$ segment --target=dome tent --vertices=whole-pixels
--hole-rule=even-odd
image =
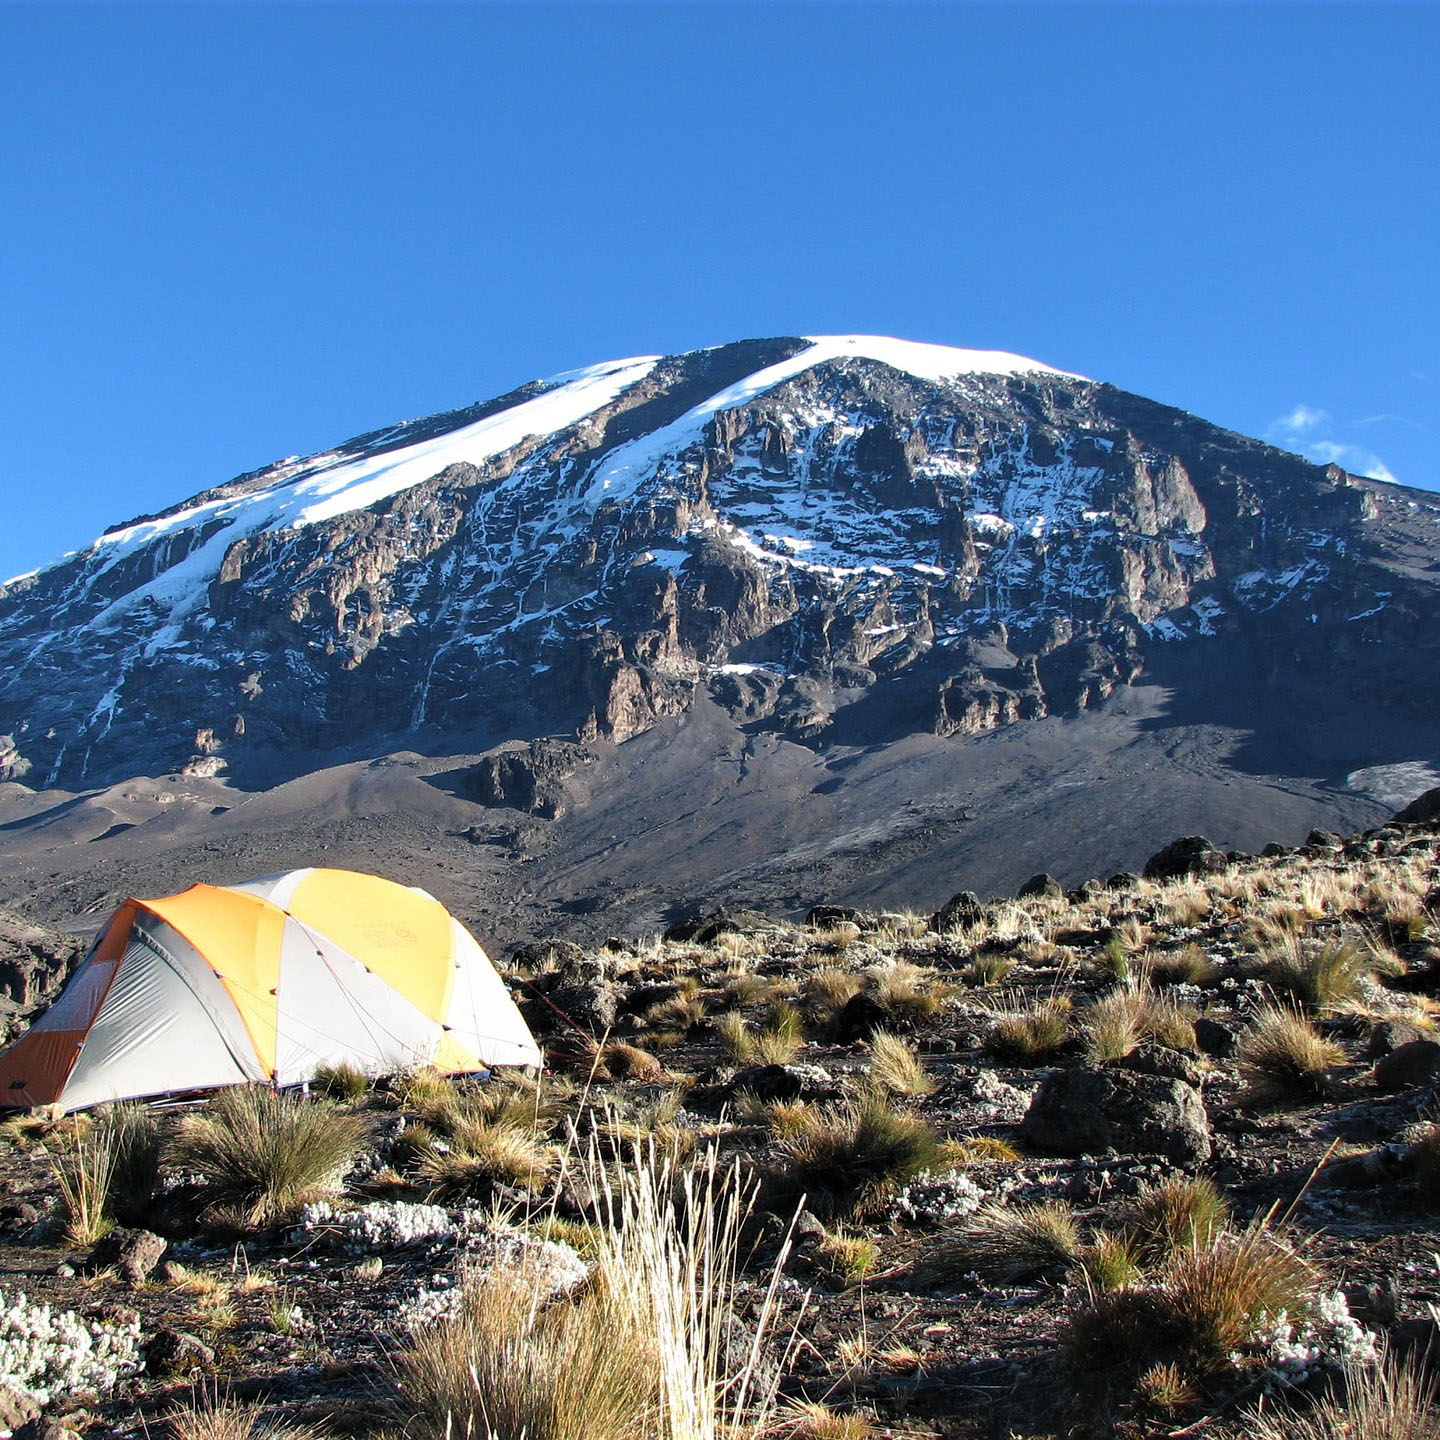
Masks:
[[[470,933],[429,894],[377,877],[343,870],[301,869],[225,887],[200,884],[160,900],[127,899],[117,910],[58,999],[0,1058],[0,1106],[57,1106],[69,1112],[109,1101],[254,1082],[290,1085],[309,1080],[322,1065],[346,1062],[376,1074],[426,1062],[449,1074],[500,1065],[539,1065],[541,1054],[495,969]]]

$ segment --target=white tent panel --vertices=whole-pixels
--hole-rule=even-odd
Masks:
[[[312,1078],[318,1065],[346,1062],[374,1074],[418,1065],[434,1053],[442,1028],[340,947],[287,916],[283,932],[277,1005],[276,1083],[284,1086]]]
[[[541,1065],[542,1055],[497,971],[468,931],[452,917],[451,924],[456,969],[453,993],[447,1023],[457,1038],[488,1065]]]
[[[150,933],[137,927],[60,1099],[68,1110],[122,1098],[213,1087],[264,1079],[222,982],[171,927],[156,924]]]

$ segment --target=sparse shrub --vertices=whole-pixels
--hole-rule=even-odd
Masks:
[[[878,1263],[878,1247],[867,1237],[838,1233],[825,1235],[815,1248],[815,1258],[818,1268],[824,1273],[846,1283],[865,1279],[873,1273]]]
[[[1015,967],[1016,961],[1009,955],[994,951],[982,951],[975,954],[962,973],[962,977],[970,984],[985,987],[990,987],[1001,983]]]
[[[1329,941],[1317,947],[1308,947],[1299,938],[1291,936],[1272,949],[1266,959],[1265,976],[1271,986],[1318,1013],[1327,1013],[1342,1003],[1356,998],[1364,981],[1373,974],[1373,957],[1367,949],[1349,940]]]
[[[893,1094],[904,1097],[917,1097],[932,1094],[936,1087],[935,1079],[927,1073],[913,1046],[900,1037],[886,1031],[875,1031],[868,1044],[870,1055],[869,1078],[872,1083]]]
[[[1309,1410],[1280,1408],[1270,1404],[1243,1417],[1247,1440],[1440,1440],[1440,1414],[1433,1371],[1388,1358],[1377,1366],[1350,1365],[1345,1368],[1343,1384],[1337,1394],[1325,1394]]]
[[[1072,1004],[1067,996],[1054,995],[1033,1004],[1026,1009],[1000,1018],[985,1036],[983,1046],[986,1052],[998,1059],[1016,1064],[1035,1064],[1061,1050],[1069,1039]]]
[[[1178,1250],[1208,1247],[1225,1228],[1229,1219],[1229,1205],[1208,1177],[1177,1177],[1146,1188],[1126,1212],[1124,1233],[1143,1262],[1148,1265],[1160,1264]]]
[[[1318,1094],[1325,1072],[1345,1060],[1344,1052],[1336,1043],[1320,1035],[1300,1014],[1278,1007],[1266,1007],[1256,1012],[1250,1027],[1240,1037],[1236,1050],[1240,1076],[1246,1082],[1253,1099],[1264,1103]]]
[[[202,1201],[212,1212],[229,1211],[243,1226],[270,1225],[297,1211],[305,1201],[335,1190],[366,1137],[366,1127],[359,1117],[338,1112],[328,1101],[306,1101],[258,1085],[223,1089],[201,1111],[182,1117],[169,1150],[168,1160],[177,1169],[198,1176]]]
[[[780,1139],[781,1168],[772,1180],[783,1205],[789,1206],[802,1195],[807,1196],[810,1208],[820,1215],[864,1214],[878,1208],[906,1180],[935,1165],[941,1155],[940,1143],[933,1129],[921,1118],[895,1107],[880,1092],[868,1091],[857,1098],[830,1107],[811,1107],[799,1133]]]
[[[314,1087],[323,1095],[338,1102],[355,1103],[365,1098],[369,1091],[371,1081],[362,1068],[344,1061],[318,1067],[314,1076]]]
[[[944,1247],[946,1268],[962,1271],[974,1270],[1008,1284],[1073,1265],[1081,1255],[1080,1233],[1070,1206],[1057,1202],[1012,1205],[990,1202],[977,1209],[951,1245]]]
[[[56,1396],[92,1390],[108,1394],[122,1378],[139,1369],[139,1317],[127,1322],[93,1320],[40,1303],[31,1303],[23,1293],[9,1297],[0,1291],[0,1372],[7,1386],[46,1408]]]

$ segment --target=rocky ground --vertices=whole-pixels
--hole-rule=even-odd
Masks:
[[[254,1417],[319,1423],[329,1435],[395,1433],[406,1421],[393,1366],[459,1270],[546,1240],[559,1264],[590,1252],[594,1214],[577,1156],[619,1157],[637,1140],[686,1166],[714,1147],[758,1186],[750,1278],[761,1287],[801,1192],[808,1196],[785,1268],[774,1352],[787,1398],[824,1402],[833,1414],[793,1433],[956,1437],[1253,1434],[1253,1409],[1302,1405],[1375,1347],[1423,1355],[1440,1305],[1440,1144],[1433,1121],[1440,1064],[1433,1012],[1440,979],[1440,823],[1427,809],[1348,841],[1318,831],[1299,849],[1229,856],[1194,838],[1157,855],[1146,869],[1066,890],[1040,875],[1013,901],[957,896],[932,917],[818,906],[803,925],[732,911],[595,948],[553,940],[520,947],[507,966],[551,1061],[542,1078],[451,1087],[431,1077],[397,1077],[341,1102],[365,1134],[330,1212],[281,1207],[258,1221],[214,1205],[175,1149],[159,1161],[160,1187],[128,1210],[107,1254],[80,1242],[56,1177],[88,1123],[16,1117],[0,1150],[3,1292],[0,1351],[13,1384],[4,1428],[101,1434],[156,1434],[163,1416],[207,1390],[258,1403]],[[66,1380],[17,1382],[20,1295],[108,1326],[120,1364],[112,1389],[64,1394]],[[1242,1298],[1234,1326],[1205,1333],[1193,1278],[1238,1255],[1292,1280],[1289,1312]],[[1210,1178],[1224,1210],[1197,1221],[1195,1177]],[[200,1110],[162,1111],[162,1130],[185,1130]],[[741,1293],[741,1322],[753,1320],[760,1289]],[[114,1121],[88,1121],[93,1147]]]

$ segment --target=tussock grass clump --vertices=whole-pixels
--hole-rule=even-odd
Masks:
[[[872,1090],[839,1105],[809,1108],[798,1133],[782,1138],[780,1145],[780,1168],[772,1178],[772,1187],[783,1209],[793,1205],[802,1195],[808,1197],[809,1208],[823,1216],[868,1213],[881,1206],[898,1187],[918,1173],[934,1167],[942,1157],[942,1146],[932,1127],[920,1117],[895,1107],[883,1094]]]
[[[458,1105],[459,1093],[451,1078],[430,1067],[421,1067],[392,1078],[391,1085],[399,1110],[416,1115],[429,1124],[444,1126],[450,1114]]]
[[[1125,1216],[1124,1233],[1145,1265],[1160,1264],[1178,1251],[1208,1247],[1227,1226],[1229,1219],[1229,1205],[1209,1177],[1177,1177],[1146,1188],[1130,1206]]]
[[[1244,1416],[1244,1432],[1250,1440],[1440,1440],[1440,1415],[1433,1372],[1388,1358],[1376,1367],[1347,1367],[1339,1394],[1325,1395],[1309,1411],[1268,1406]]]
[[[925,1069],[914,1047],[899,1036],[883,1030],[874,1032],[868,1044],[870,1059],[868,1075],[871,1083],[892,1094],[904,1097],[918,1097],[933,1094],[937,1082]]]
[[[867,1417],[854,1412],[840,1412],[821,1402],[807,1401],[790,1401],[777,1413],[775,1434],[785,1440],[870,1440],[876,1432]]]
[[[1021,1159],[1020,1152],[1008,1142],[998,1137],[983,1135],[972,1135],[945,1143],[945,1159],[952,1164],[965,1165],[989,1162],[1015,1162]]]
[[[116,1158],[114,1148],[106,1142],[103,1136],[92,1131],[88,1138],[75,1138],[71,1147],[53,1167],[60,1190],[65,1238],[77,1246],[91,1246],[114,1228],[115,1220],[109,1209],[110,1193]]]
[[[53,1163],[60,1192],[67,1239],[78,1245],[93,1244],[117,1224],[148,1223],[161,1168],[164,1133],[159,1119],[143,1105],[128,1102],[107,1107],[82,1129],[71,1129],[69,1143]]]
[[[1317,1013],[1325,1014],[1343,1003],[1356,999],[1364,982],[1373,975],[1374,957],[1366,948],[1350,940],[1333,940],[1316,947],[1307,946],[1299,937],[1291,936],[1272,948],[1266,958],[1264,974],[1270,986]]]
[[[1252,1224],[1237,1234],[1219,1234],[1207,1245],[1176,1250],[1165,1267],[1164,1278],[1172,1310],[1182,1326],[1189,1351],[1204,1368],[1222,1368],[1231,1354],[1247,1344],[1263,1316],[1300,1315],[1312,1302],[1320,1280],[1313,1266],[1290,1244],[1263,1221]]]
[[[243,1226],[268,1226],[289,1217],[307,1200],[335,1191],[366,1137],[366,1126],[358,1116],[344,1114],[328,1102],[304,1100],[257,1085],[222,1089],[202,1111],[181,1118],[166,1158],[177,1169],[198,1176],[202,1203],[213,1213],[227,1211]]]
[[[364,1099],[369,1092],[370,1080],[364,1070],[353,1064],[344,1061],[319,1066],[316,1070],[313,1082],[320,1094],[339,1102],[356,1103]]]
[[[1334,1042],[1320,1035],[1304,1017],[1290,1010],[1271,1005],[1256,1012],[1250,1027],[1240,1037],[1236,1052],[1240,1076],[1246,1083],[1252,1099],[1264,1104],[1318,1094],[1326,1071],[1345,1061],[1344,1051]]]
[[[1320,1277],[1299,1251],[1269,1225],[1269,1216],[1238,1233],[1216,1233],[1206,1245],[1176,1249],[1156,1274],[1155,1283],[1097,1294],[1070,1319],[1065,1339],[1067,1361],[1076,1369],[1107,1370],[1137,1376],[1156,1363],[1177,1363],[1185,1376],[1223,1371],[1252,1339],[1266,1317],[1304,1314],[1316,1297]]]
[[[897,1022],[904,1024],[919,1024],[934,1017],[941,1010],[950,990],[933,973],[908,961],[903,960],[871,971],[873,999]]]
[[[1199,1400],[1195,1386],[1179,1365],[1172,1362],[1161,1362],[1150,1367],[1138,1377],[1135,1388],[1137,1400],[1147,1408],[1166,1414],[1192,1407]]]
[[[1209,955],[1198,945],[1188,944],[1177,950],[1166,952],[1149,952],[1144,958],[1141,968],[1148,983],[1158,988],[1181,984],[1204,985],[1215,979],[1217,967]]]
[[[817,1026],[828,1027],[848,1001],[864,988],[863,978],[853,971],[832,967],[824,967],[811,973],[804,984],[801,995],[801,1002],[805,1015]]]
[[[510,1124],[467,1121],[453,1128],[449,1150],[434,1148],[422,1155],[415,1169],[416,1178],[430,1187],[431,1199],[457,1200],[487,1195],[497,1184],[533,1192],[544,1186],[554,1153],[527,1128]]]
[[[1082,1248],[1079,1228],[1070,1207],[1058,1201],[1010,1206],[993,1202],[978,1208],[947,1249],[947,1268],[963,1271],[974,1270],[1007,1284],[1069,1267],[1080,1259]]]
[[[321,1440],[325,1432],[319,1427],[305,1423],[288,1421],[271,1413],[259,1401],[241,1402],[217,1394],[208,1398],[203,1396],[192,1403],[172,1409],[165,1416],[166,1427],[175,1440]]]
[[[1015,967],[1017,962],[1010,956],[996,951],[983,951],[976,954],[962,972],[962,978],[968,983],[982,987],[990,987],[1001,983]]]
[[[1091,1290],[1106,1293],[1120,1290],[1138,1283],[1142,1276],[1141,1258],[1129,1237],[1101,1232],[1088,1244],[1081,1247],[1076,1257],[1075,1269]]]
[[[406,1432],[418,1440],[445,1440],[453,1435],[490,1437],[523,1436],[528,1440],[622,1440],[653,1433],[659,1406],[656,1340],[641,1333],[631,1295],[623,1288],[597,1284],[576,1302],[547,1303],[543,1277],[523,1266],[495,1268],[467,1277],[458,1315],[423,1330],[397,1362],[397,1378],[410,1414]]]
[[[1068,996],[1053,995],[1022,1010],[1003,1016],[990,1029],[983,1041],[983,1049],[995,1058],[1015,1064],[1034,1064],[1058,1052],[1069,1041],[1072,1005]]]
[[[837,1233],[825,1235],[816,1246],[814,1256],[818,1268],[824,1273],[844,1282],[860,1281],[874,1273],[878,1263],[878,1247],[868,1237]]]
[[[1144,997],[1138,990],[1121,987],[1103,995],[1083,1010],[1079,1018],[1083,1030],[1086,1059],[1094,1065],[1124,1058],[1135,1048],[1141,1037],[1141,1019],[1144,1007]]]
[[[710,1012],[710,1000],[694,977],[688,976],[679,980],[677,993],[650,1006],[641,1017],[651,1044],[672,1046],[697,1035],[707,1023]]]
[[[776,1028],[752,1027],[739,1012],[731,1011],[717,1017],[714,1028],[722,1050],[739,1065],[784,1065],[791,1062],[803,1044],[797,1021],[783,1020]],[[783,1012],[787,1017],[796,1013],[786,1005]]]
[[[142,1103],[124,1102],[108,1106],[100,1118],[96,1133],[114,1154],[107,1208],[117,1222],[127,1225],[139,1225],[149,1222],[156,1189],[160,1182],[166,1139],[166,1129],[160,1117]]]
[[[726,1435],[770,1433],[781,1366],[766,1380],[757,1367],[774,1314],[776,1278],[785,1259],[783,1246],[770,1281],[744,1328],[746,1353],[737,1364],[733,1353],[744,1229],[750,1210],[750,1193],[733,1174],[719,1171],[712,1153],[704,1166],[679,1176],[639,1158],[609,1177],[593,1155],[581,1164],[606,1220],[595,1227],[596,1267],[591,1282],[573,1295],[550,1298],[544,1277],[534,1265],[498,1266],[466,1276],[458,1315],[425,1328],[393,1363],[407,1434],[420,1440],[466,1435],[551,1440],[716,1440]]]

